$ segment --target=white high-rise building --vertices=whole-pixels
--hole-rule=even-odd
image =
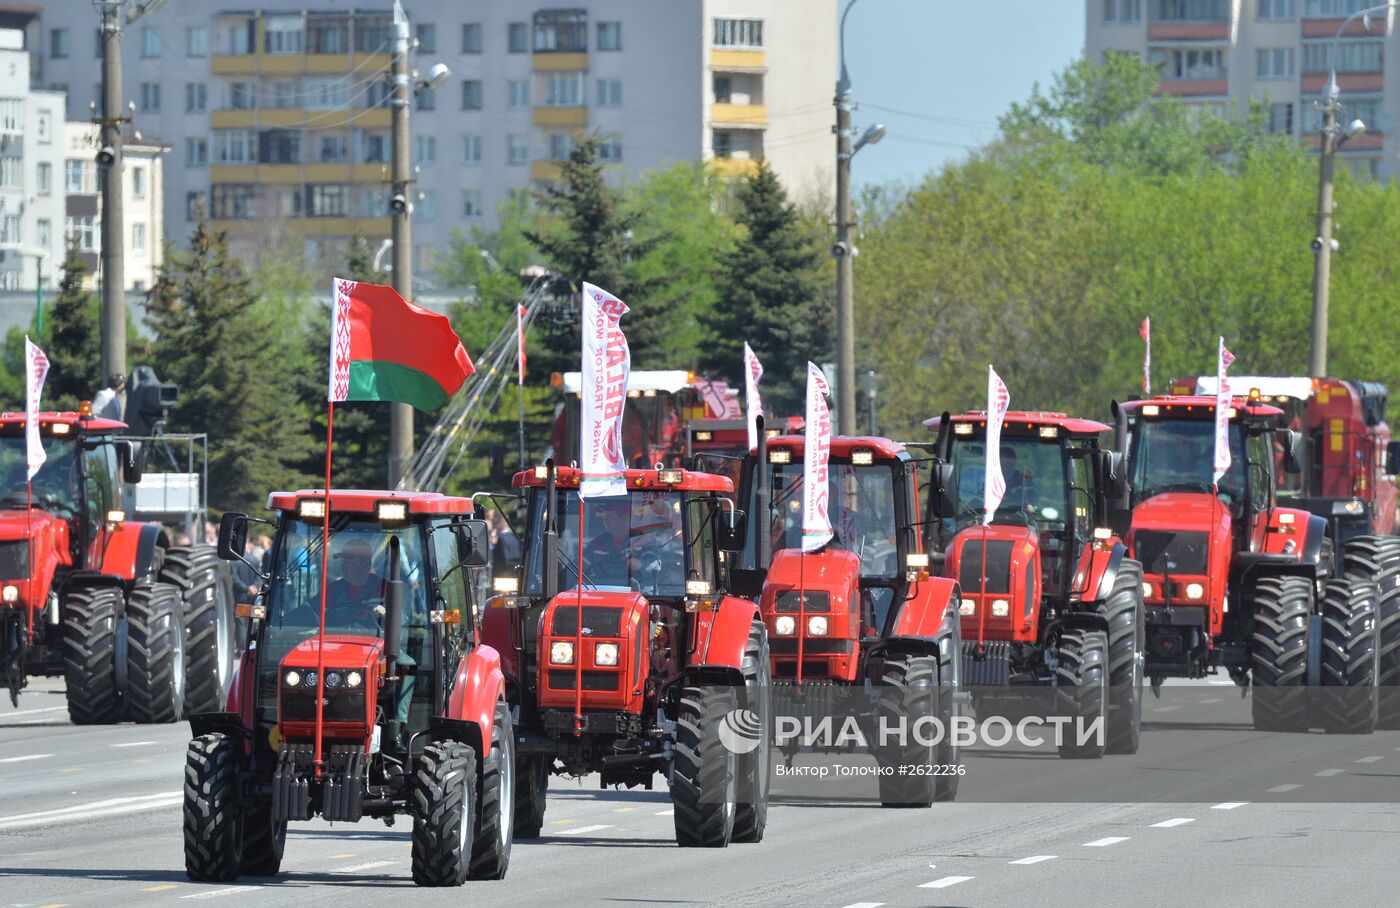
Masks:
[[[64,141],[64,99],[61,93],[30,89],[30,61],[22,31],[0,28],[0,290],[35,290],[40,269],[45,273],[45,286],[52,286],[62,257],[65,202],[63,179]]]

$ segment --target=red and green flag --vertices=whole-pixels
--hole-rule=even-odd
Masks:
[[[333,401],[390,401],[406,403],[426,412],[439,409],[476,369],[447,318],[407,302],[393,288],[335,278],[332,314],[328,400]]]

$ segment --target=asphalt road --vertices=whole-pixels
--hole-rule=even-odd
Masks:
[[[241,900],[260,905],[333,905],[382,893],[411,895],[416,904],[459,903],[466,898],[493,905],[575,905],[672,904],[846,906],[1051,906],[1226,904],[1239,906],[1328,903],[1356,906],[1394,904],[1393,871],[1400,846],[1400,732],[1366,736],[1266,735],[1250,730],[1248,704],[1231,685],[1167,689],[1162,700],[1147,700],[1142,748],[1138,756],[1069,764],[1050,755],[971,753],[961,800],[927,810],[889,811],[865,805],[775,804],[764,843],[710,851],[675,848],[668,795],[658,777],[658,791],[598,791],[595,779],[552,782],[544,837],[516,844],[507,880],[469,884],[462,890],[417,890],[409,876],[408,825],[297,823],[290,832],[281,876],[245,879],[237,885],[193,884],[184,878],[179,805],[187,725],[74,728],[67,721],[60,684],[41,683],[27,691],[18,710],[0,706],[0,905],[174,905],[186,900]]]

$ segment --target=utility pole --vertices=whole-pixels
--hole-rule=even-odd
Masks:
[[[831,251],[836,260],[837,404],[838,434],[848,436],[856,433],[854,341],[853,283],[850,200],[850,164],[852,153],[851,126],[851,91],[843,63],[834,101],[836,108],[836,242]]]
[[[1332,250],[1333,178],[1338,129],[1337,122],[1340,105],[1337,83],[1333,75],[1321,105],[1323,120],[1320,155],[1316,234],[1312,242],[1315,258],[1309,375],[1316,378],[1325,377],[1327,368],[1328,316],[1330,285],[1330,262]]]
[[[410,153],[409,108],[414,93],[409,68],[409,25],[401,4],[396,0],[394,7],[394,30],[391,63],[392,110],[391,129],[392,158],[391,183],[392,286],[406,301],[412,298],[411,252]],[[412,463],[414,442],[414,415],[411,405],[396,402],[390,404],[388,488],[396,488]]]
[[[121,18],[121,3],[116,0],[99,0],[103,49],[102,72],[102,93],[99,123],[99,146],[97,160],[102,191],[101,242],[101,334],[102,382],[114,374],[126,374],[126,318],[124,294],[124,236],[122,135]]]

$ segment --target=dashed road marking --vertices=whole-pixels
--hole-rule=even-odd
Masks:
[[[1232,810],[1246,805],[1250,802],[1236,801],[1230,802],[1223,802],[1212,807],[1211,809],[1222,810]]]
[[[1180,707],[1176,705],[1169,705],[1155,708],[1154,712],[1165,712],[1172,711],[1180,709]]]
[[[1152,828],[1171,828],[1188,824],[1194,822],[1194,818],[1188,818],[1178,817],[1152,824]]]
[[[334,854],[327,857],[333,860],[355,858],[357,855],[353,853],[342,853],[340,854]]]
[[[183,791],[176,791],[160,794],[112,799],[39,812],[0,817],[0,831],[46,825],[88,821],[92,819],[173,806],[182,803]]]
[[[1209,698],[1199,701],[1203,704],[1213,704],[1223,702],[1223,698],[1217,698]]]
[[[85,770],[81,767],[70,767],[59,769],[58,771],[65,774],[78,773]]]
[[[974,877],[968,876],[948,876],[921,885],[917,888],[923,888],[938,889],[945,888],[974,879]]]
[[[35,754],[12,757],[0,759],[0,764],[8,764],[24,762],[49,758],[55,755],[47,752],[46,754]]]
[[[615,828],[611,825],[603,824],[596,824],[557,831],[556,835],[580,835],[612,828]]]
[[[183,899],[207,899],[253,891],[262,887],[254,885],[244,885],[193,893],[180,897]]]
[[[1375,763],[1385,758],[1381,755],[1373,755],[1357,759],[1355,762],[1359,764],[1368,764]]]
[[[377,860],[341,867],[333,868],[334,872],[341,873],[349,873],[360,872],[371,869],[399,864],[399,861],[389,860]]]
[[[109,747],[114,748],[124,748],[144,746],[153,746],[159,743],[155,741],[138,741],[134,742],[127,742],[110,744]]]
[[[1328,769],[1317,772],[1315,775],[1319,777],[1333,777],[1345,773],[1345,769],[1333,768],[1332,769]]]
[[[880,908],[886,903],[876,902],[857,902],[843,907],[846,908]]]
[[[1291,784],[1284,784],[1268,789],[1268,792],[1273,793],[1285,793],[1302,787],[1302,785],[1300,784],[1289,783]]]
[[[1034,855],[1028,857],[1007,862],[1012,865],[1032,865],[1042,862],[1056,859],[1056,855]]]
[[[176,884],[171,884],[167,883],[148,887],[144,887],[141,891],[148,892],[156,892],[165,891],[176,888]]]
[[[37,708],[0,713],[0,718],[10,718],[16,716],[61,711],[66,710],[66,706],[57,707]]]
[[[1129,840],[1130,837],[1122,836],[1109,836],[1086,843],[1085,842],[1083,847],[1107,847]]]
[[[557,819],[549,821],[550,825],[568,825],[577,821],[570,819]]]
[[[621,814],[622,813],[628,813],[637,810],[637,808],[633,806],[623,807],[615,808],[613,812]]]
[[[665,810],[659,811],[654,815],[658,816],[672,816],[674,813],[674,808],[670,808]]]

